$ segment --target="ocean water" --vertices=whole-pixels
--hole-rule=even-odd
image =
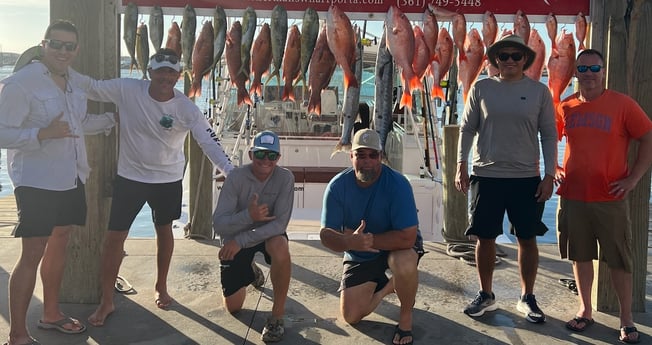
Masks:
[[[558,196],[554,193],[553,196],[546,204],[542,220],[550,230],[545,235],[539,238],[539,243],[556,243],[556,210],[558,202]],[[130,237],[137,238],[149,238],[154,237],[154,229],[151,219],[151,210],[146,204],[143,209],[138,215],[130,231]],[[188,183],[184,181],[185,190],[184,193],[182,212],[182,217],[172,225],[176,237],[183,237],[183,226],[188,222]],[[6,154],[5,150],[1,150],[2,157],[0,160],[0,185],[3,187],[0,191],[0,196],[7,195],[12,192],[12,187],[6,172]],[[209,84],[204,82],[202,96],[195,101],[201,110],[207,112],[209,107]],[[515,238],[508,234],[509,225],[506,216],[504,226],[505,234],[498,240],[502,242],[515,242]],[[362,95],[373,95],[373,80],[367,79],[367,83],[363,84]],[[121,77],[140,78],[142,73],[136,71],[130,72],[127,68],[121,71]],[[0,68],[0,80],[11,73],[11,67],[5,66]],[[561,142],[558,147],[559,153],[559,162],[563,158],[564,142]],[[338,85],[336,80],[341,80],[337,70],[331,85]],[[183,80],[176,85],[179,90],[183,90]],[[458,112],[461,117],[463,104],[458,104]],[[441,114],[442,108],[433,109],[434,114]],[[567,95],[572,92],[572,88],[569,87],[565,94]],[[542,80],[543,84],[548,81]],[[543,168],[543,161],[541,165]]]

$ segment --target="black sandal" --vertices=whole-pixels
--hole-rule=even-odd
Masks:
[[[411,330],[403,330],[399,328],[399,325],[396,325],[394,334],[392,340],[392,344],[399,345],[412,345],[414,339],[413,334]],[[413,339],[409,342],[404,344],[399,344],[395,342],[394,341],[396,337],[397,334],[399,337],[399,341],[404,338],[406,337],[410,337]]]
[[[620,342],[630,344],[636,344],[640,342],[640,334],[635,326],[624,326],[620,328],[621,335],[620,333],[619,338]],[[629,336],[630,336],[631,333],[637,333],[637,336],[635,340],[631,340]],[[624,336],[621,334],[625,334]]]

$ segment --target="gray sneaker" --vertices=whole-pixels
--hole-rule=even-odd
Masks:
[[[263,272],[258,266],[255,261],[252,261],[251,266],[254,273],[254,281],[250,284],[253,286],[257,289],[262,289],[265,283],[265,276]]]
[[[283,339],[284,331],[284,319],[278,319],[274,320],[270,317],[266,322],[262,333],[262,337],[261,337],[264,342],[277,342]]]
[[[534,294],[526,294],[518,301],[517,306],[517,310],[525,314],[526,320],[532,323],[542,323],[546,321],[546,317],[542,310],[538,307]]]
[[[472,317],[478,317],[483,315],[487,311],[493,311],[497,309],[497,305],[495,303],[495,296],[493,293],[489,294],[483,291],[479,291],[474,300],[469,304],[468,304],[464,310],[464,313]]]

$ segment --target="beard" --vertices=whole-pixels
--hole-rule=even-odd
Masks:
[[[378,172],[374,169],[361,169],[356,171],[356,178],[360,181],[364,183],[371,182],[375,180],[378,176]]]

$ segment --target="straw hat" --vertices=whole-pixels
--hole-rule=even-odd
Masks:
[[[498,68],[496,61],[498,52],[502,49],[508,47],[514,47],[519,49],[523,51],[526,55],[527,60],[525,61],[524,70],[530,67],[533,62],[535,58],[536,54],[533,50],[526,45],[524,41],[520,36],[514,35],[509,35],[502,38],[491,45],[487,51],[488,60],[494,67]]]

